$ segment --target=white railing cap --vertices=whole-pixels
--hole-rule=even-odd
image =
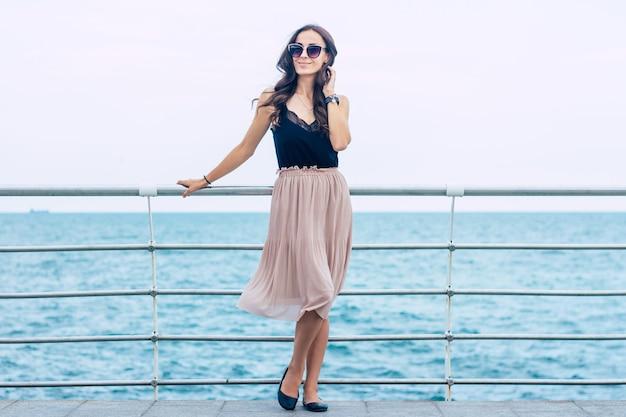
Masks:
[[[462,185],[449,185],[449,183],[446,187],[446,196],[451,197],[463,197],[465,192],[465,187]]]
[[[158,194],[158,187],[155,183],[155,185],[147,185],[143,184],[145,185],[139,185],[139,196],[148,197],[156,197]]]

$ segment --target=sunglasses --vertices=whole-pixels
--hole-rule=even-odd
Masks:
[[[288,53],[294,58],[299,58],[302,54],[305,48],[301,45],[296,43],[292,43],[287,46]],[[322,46],[318,45],[309,45],[306,49],[307,57],[314,59],[319,57],[323,48]]]

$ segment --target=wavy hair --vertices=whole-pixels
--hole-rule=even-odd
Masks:
[[[326,63],[316,75],[313,96],[314,115],[322,131],[327,134],[329,133],[327,110],[324,100],[323,87],[326,81],[326,68],[333,65],[337,54],[337,51],[334,40],[329,32],[325,29],[317,25],[309,24],[300,28],[293,33],[287,44],[294,43],[301,32],[312,30],[319,34],[323,39],[326,46],[325,50],[328,58]],[[273,106],[274,109],[270,117],[271,123],[278,126],[280,117],[286,109],[286,103],[290,97],[295,94],[297,83],[297,76],[293,62],[293,59],[285,47],[277,63],[276,67],[283,75],[274,87],[274,91],[268,101],[263,104],[263,106]]]

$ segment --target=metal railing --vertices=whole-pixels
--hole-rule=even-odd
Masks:
[[[417,378],[323,379],[321,384],[370,384],[443,385],[447,387],[445,400],[452,400],[452,385],[626,385],[626,379],[533,379],[453,378],[451,345],[453,341],[480,340],[561,340],[589,341],[626,340],[626,334],[461,334],[453,332],[451,321],[453,296],[468,295],[503,296],[626,297],[626,290],[521,290],[499,289],[462,289],[453,287],[452,266],[455,252],[461,250],[594,250],[620,251],[626,250],[626,244],[500,244],[472,243],[458,244],[454,242],[455,198],[466,196],[538,196],[626,196],[626,188],[496,188],[447,186],[442,187],[352,187],[350,191],[352,196],[435,196],[451,198],[449,237],[446,243],[374,244],[353,244],[353,250],[444,250],[448,252],[448,259],[445,289],[401,289],[343,290],[341,296],[440,295],[446,299],[446,330],[439,334],[348,335],[331,337],[330,342],[442,340],[445,344],[445,375],[441,378]],[[294,339],[290,336],[169,335],[159,333],[158,310],[158,297],[172,295],[233,296],[240,295],[241,290],[205,289],[159,289],[157,283],[155,257],[159,250],[262,250],[261,244],[156,244],[154,238],[151,198],[159,196],[180,196],[180,188],[168,186],[108,187],[0,187],[0,197],[49,197],[58,196],[87,197],[91,196],[126,197],[138,196],[146,198],[149,221],[149,242],[145,244],[14,246],[0,246],[0,253],[86,251],[148,251],[151,255],[151,288],[135,290],[65,291],[0,293],[0,300],[54,298],[137,296],[152,298],[152,311],[153,325],[150,333],[135,335],[113,336],[106,335],[62,337],[0,337],[0,345],[16,344],[106,342],[149,342],[153,344],[153,373],[151,379],[135,380],[25,381],[0,381],[0,388],[64,387],[151,386],[158,400],[158,386],[242,384],[278,384],[277,379],[195,379],[179,380],[159,378],[158,341],[248,342],[289,342]],[[269,196],[272,191],[272,187],[216,187],[199,191],[198,196]]]

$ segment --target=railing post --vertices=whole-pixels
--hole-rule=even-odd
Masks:
[[[152,296],[153,304],[153,330],[151,340],[153,344],[153,375],[151,383],[153,387],[153,397],[156,402],[158,399],[158,376],[159,372],[158,359],[158,320],[157,297],[158,292],[157,285],[155,255],[155,245],[153,225],[153,220],[151,208],[151,197],[158,195],[157,186],[143,186],[139,188],[139,195],[147,197],[149,225],[149,236],[150,238],[148,248],[151,254],[151,266],[152,282],[150,294]]]
[[[453,230],[454,226],[455,204],[455,198],[464,196],[464,188],[460,186],[447,186],[446,195],[452,198],[450,216],[450,224],[448,244],[448,260],[447,271],[446,294],[446,338],[445,361],[445,377],[447,382],[446,391],[446,401],[452,401],[452,388],[453,382],[451,368],[451,343],[454,338],[452,332],[451,320],[452,298],[454,294],[452,286],[452,269],[453,253],[455,249]]]

